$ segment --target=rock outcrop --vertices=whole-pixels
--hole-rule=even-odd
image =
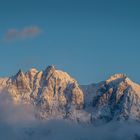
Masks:
[[[34,106],[35,110],[35,116],[40,119],[50,119],[54,118],[61,119],[69,119],[77,122],[81,122],[94,123],[99,121],[103,121],[108,122],[112,120],[125,120],[132,119],[140,122],[140,86],[129,79],[126,75],[122,74],[116,74],[112,76],[107,80],[97,84],[93,84],[84,86],[79,86],[76,80],[69,75],[65,72],[58,70],[53,66],[49,66],[43,71],[39,71],[35,69],[31,69],[25,73],[21,70],[15,75],[8,78],[0,78],[0,92],[5,92],[9,93],[13,100],[14,104],[30,104]]]
[[[103,120],[107,122],[113,120],[126,120],[131,119],[139,121],[140,119],[140,86],[129,79],[126,75],[122,74],[116,74],[112,76],[107,80],[98,84],[94,85],[93,85],[92,89],[95,89],[88,92],[89,93],[85,92],[85,95],[86,97],[87,95],[86,94],[91,95],[93,97],[89,106],[87,106],[87,111],[89,107],[91,109],[90,112],[92,112],[92,120],[96,121],[99,120]]]
[[[20,103],[20,102],[24,103],[28,103],[34,105],[37,111],[37,112],[36,116],[43,119],[54,118],[52,117],[63,118],[68,118],[73,119],[73,116],[77,120],[76,116],[74,116],[72,112],[78,112],[83,109],[84,101],[84,95],[78,84],[76,80],[71,77],[65,72],[58,70],[53,66],[49,66],[43,71],[38,71],[35,69],[31,69],[27,72],[25,73],[20,70],[17,74],[9,78],[1,79],[0,82],[0,87],[1,91],[5,91],[9,93],[12,97],[15,103]]]

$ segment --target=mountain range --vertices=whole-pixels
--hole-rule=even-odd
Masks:
[[[123,121],[131,120],[140,121],[140,86],[129,79],[126,75],[122,74],[116,74],[112,76],[106,80],[95,84],[85,85],[79,85],[78,82],[67,73],[57,69],[53,66],[48,66],[45,70],[39,71],[33,68],[25,73],[21,70],[16,74],[10,77],[0,78],[0,94],[4,93],[10,95],[12,100],[15,105],[20,104],[27,104],[33,106],[34,110],[34,114],[37,119],[45,120],[56,119],[64,119],[69,120],[80,123],[87,123],[91,124],[92,123],[109,122],[114,120]]]

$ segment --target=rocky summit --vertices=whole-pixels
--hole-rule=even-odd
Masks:
[[[66,119],[78,122],[95,123],[99,121],[108,122],[115,120],[127,120],[131,119],[136,121],[140,121],[140,86],[129,79],[126,75],[122,74],[115,74],[105,81],[96,84],[84,85],[79,85],[75,79],[71,77],[68,73],[58,70],[53,66],[49,66],[43,71],[39,71],[33,68],[25,73],[21,70],[16,74],[10,77],[4,78],[0,78],[0,93],[9,94],[14,104],[29,104],[33,106],[35,111],[36,118],[41,119],[47,120],[52,119]]]

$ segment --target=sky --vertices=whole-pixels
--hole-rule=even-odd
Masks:
[[[72,76],[77,79],[80,84],[88,84],[98,82],[106,79],[113,74],[118,73],[125,73],[133,80],[140,83],[140,30],[140,0],[58,0],[0,0],[0,76],[9,76],[15,74],[20,69],[26,72],[30,68],[34,67],[40,70],[44,69],[49,65],[53,64],[59,69],[67,72]]]

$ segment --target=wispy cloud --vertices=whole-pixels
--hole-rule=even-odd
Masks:
[[[8,29],[5,33],[3,37],[4,41],[9,41],[22,39],[26,39],[35,37],[39,35],[42,31],[38,26],[33,26],[29,27],[25,27],[21,29],[14,28],[10,29]]]

